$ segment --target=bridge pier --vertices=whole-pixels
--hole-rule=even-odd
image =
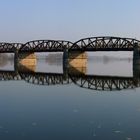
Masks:
[[[35,54],[36,53],[19,53],[18,56],[18,63],[17,64],[18,66],[21,71],[23,70],[24,71],[30,71],[35,72],[37,62],[37,58]]]
[[[63,56],[63,68],[64,74],[68,69],[68,73],[79,74],[86,74],[87,62],[87,56],[86,52],[80,51],[74,51],[68,52],[68,50],[65,50]]]
[[[135,45],[133,55],[133,77],[137,79],[139,76],[140,78],[140,47],[136,42]]]
[[[68,49],[64,49],[63,56],[63,73],[67,75],[67,71],[68,61]]]
[[[17,72],[18,72],[18,51],[17,49],[14,53],[14,71]]]

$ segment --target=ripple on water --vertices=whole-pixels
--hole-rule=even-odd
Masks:
[[[122,133],[120,130],[116,130],[113,132],[117,134]]]
[[[37,126],[37,124],[38,123],[34,122],[33,121],[32,126],[36,127],[34,126]]]
[[[132,138],[128,137],[127,136],[126,140],[132,140]]]

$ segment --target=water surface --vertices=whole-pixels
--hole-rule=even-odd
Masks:
[[[140,131],[140,89],[138,85],[133,83],[134,88],[118,89],[106,90],[94,90],[75,84],[80,82],[78,81],[83,74],[79,73],[78,78],[73,74],[64,75],[63,61],[60,59],[55,61],[49,60],[44,55],[43,58],[38,58],[37,63],[34,69],[34,72],[19,72],[20,78],[15,80],[11,78],[7,78],[7,71],[11,71],[10,75],[14,69],[14,63],[11,57],[5,64],[0,66],[0,79],[1,77],[0,86],[0,140],[10,140],[11,138],[15,140],[47,140],[45,139],[54,140],[58,139],[65,140],[139,140],[140,136],[139,129]],[[89,75],[95,77],[101,81],[111,77],[126,79],[136,78],[135,82],[139,80],[139,78],[134,76],[133,61],[132,57],[121,59],[109,57],[94,57],[88,57],[88,63],[84,75]],[[33,76],[40,80],[43,76],[51,78],[50,82],[46,81],[46,83],[42,82],[35,82]],[[75,82],[67,78],[70,76],[74,77]]]

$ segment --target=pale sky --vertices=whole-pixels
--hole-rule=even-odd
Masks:
[[[140,0],[0,0],[0,42],[22,42],[24,43],[31,40],[40,39],[58,39],[65,40],[76,41],[82,38],[96,36],[115,36],[136,38],[140,40]]]

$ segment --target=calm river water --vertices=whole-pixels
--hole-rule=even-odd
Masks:
[[[138,71],[134,72],[133,59],[131,54],[119,56],[118,55],[106,56],[106,54],[99,53],[99,55],[88,55],[87,65],[82,72],[78,73],[76,69],[72,70],[64,70],[63,63],[61,56],[57,57],[53,57],[44,55],[38,55],[37,65],[32,67],[29,71],[23,69],[21,70],[14,71],[14,61],[11,55],[4,58],[0,57],[0,132],[0,140],[44,140],[140,140],[140,97],[139,78],[137,75]]]

